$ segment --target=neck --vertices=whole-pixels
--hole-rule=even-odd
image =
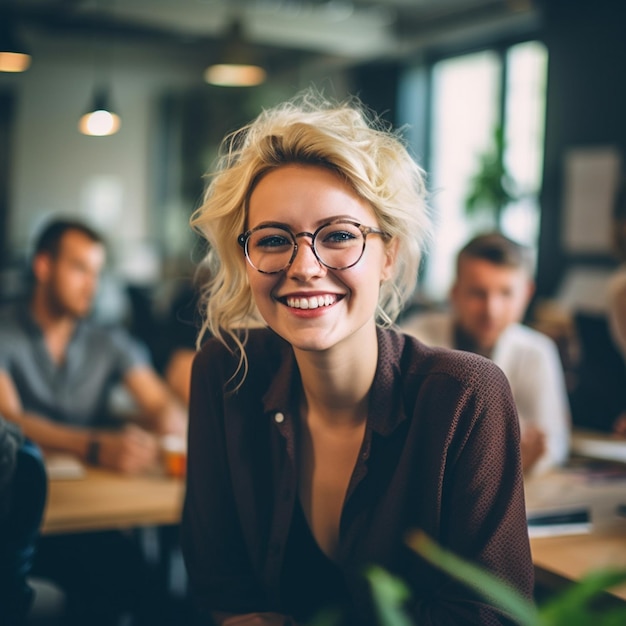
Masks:
[[[301,376],[304,395],[303,401],[307,412],[313,411],[325,420],[332,423],[349,425],[365,421],[367,414],[367,404],[370,390],[376,370],[378,357],[378,344],[374,325],[371,332],[357,332],[350,342],[354,350],[343,344],[332,349],[322,352],[315,352],[294,350]]]
[[[481,346],[471,335],[467,333],[457,324],[454,328],[454,347],[457,349],[475,353],[488,358],[491,358],[493,351],[493,347]]]
[[[30,312],[46,337],[53,336],[65,336],[69,338],[73,332],[77,323],[77,319],[73,316],[61,311],[57,311],[50,304],[44,293],[39,290],[35,290],[31,303]]]

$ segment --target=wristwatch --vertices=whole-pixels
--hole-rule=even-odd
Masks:
[[[99,463],[100,442],[97,438],[93,437],[89,441],[87,450],[86,459],[88,463],[94,465],[98,465]]]

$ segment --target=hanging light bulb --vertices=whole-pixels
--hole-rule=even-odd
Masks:
[[[207,83],[219,86],[236,87],[249,87],[258,85],[264,82],[267,75],[265,69],[258,64],[252,52],[243,39],[241,21],[235,20],[231,27],[219,62],[208,67],[204,73],[204,78]]]
[[[8,19],[0,21],[0,72],[23,72],[31,65],[31,56],[23,42],[17,36],[13,23]]]
[[[207,68],[204,75],[206,82],[219,86],[237,86],[242,87],[255,86],[261,84],[266,79],[266,72],[262,67],[248,64],[235,64],[223,63],[221,64],[215,64]]]
[[[109,105],[109,91],[105,88],[101,87],[95,91],[92,105],[89,109],[80,119],[78,125],[79,131],[85,135],[96,136],[106,136],[114,134],[121,128],[121,120],[118,114],[112,111]]]

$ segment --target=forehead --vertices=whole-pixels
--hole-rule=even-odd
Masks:
[[[250,196],[248,211],[248,219],[251,226],[267,220],[273,220],[296,225],[306,222],[309,226],[312,222],[321,223],[330,218],[340,216],[351,217],[360,221],[373,218],[375,214],[371,205],[357,194],[353,187],[337,173],[326,167],[314,165],[288,164],[267,173],[257,184]]]
[[[468,257],[465,257],[460,260],[458,269],[457,282],[462,284],[501,285],[511,285],[522,284],[529,280],[526,270],[522,267],[496,264],[488,260]]]
[[[76,230],[69,230],[64,233],[59,242],[59,257],[66,256],[81,256],[88,255],[93,258],[104,259],[105,253],[105,249],[102,243],[95,241],[83,232]]]

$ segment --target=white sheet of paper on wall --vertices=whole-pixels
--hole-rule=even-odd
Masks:
[[[586,254],[611,254],[611,234],[613,209],[621,170],[621,155],[618,149],[612,146],[600,146],[599,147],[569,149],[564,156],[564,193],[563,197],[564,239],[565,248],[569,253]]]

